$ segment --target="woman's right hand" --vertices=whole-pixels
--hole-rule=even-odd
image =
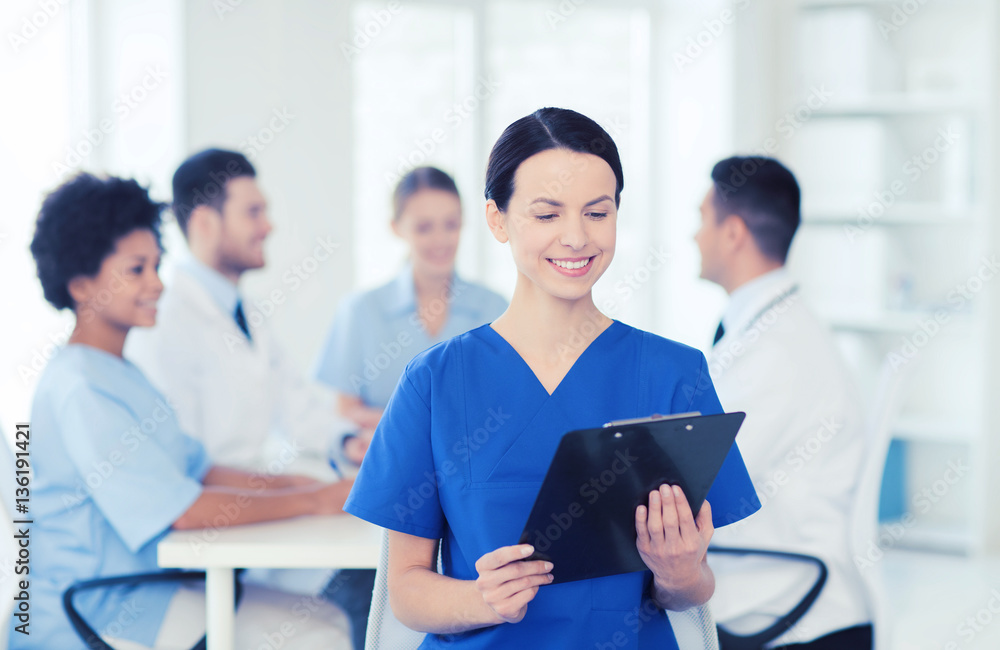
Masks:
[[[540,585],[549,584],[552,580],[552,563],[544,561],[524,561],[534,550],[531,545],[524,544],[502,547],[484,555],[477,561],[475,566],[479,576],[476,582],[476,587],[486,604],[497,616],[497,623],[516,623],[522,620],[526,613],[528,603],[534,598]]]

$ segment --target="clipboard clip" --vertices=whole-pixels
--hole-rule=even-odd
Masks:
[[[693,412],[664,415],[654,413],[650,416],[618,420],[612,421],[604,424],[602,428],[648,423],[658,421],[684,418],[700,416],[701,412],[695,411]]]

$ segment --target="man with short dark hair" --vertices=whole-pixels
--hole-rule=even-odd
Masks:
[[[173,210],[191,254],[178,264],[174,278],[160,302],[158,325],[130,339],[129,352],[152,380],[177,404],[177,411],[186,432],[203,442],[214,461],[253,470],[274,470],[278,440],[285,459],[297,457],[304,447],[326,452],[327,443],[354,430],[354,426],[336,415],[330,390],[307,382],[291,363],[267,326],[265,314],[244,298],[238,286],[243,273],[265,266],[264,243],[272,229],[266,200],[258,186],[255,169],[241,153],[212,148],[190,156],[173,175]]]
[[[792,173],[776,160],[762,157],[732,157],[717,163],[712,171],[712,184],[701,206],[701,227],[695,238],[701,253],[701,277],[722,286],[731,298],[715,334],[709,369],[724,408],[748,413],[737,441],[763,505],[759,512],[745,520],[716,531],[713,545],[790,551],[820,557],[830,570],[825,587],[802,619],[768,646],[815,650],[871,647],[871,632],[864,591],[850,554],[849,523],[865,449],[865,436],[857,396],[829,331],[803,302],[799,288],[784,267],[800,218],[800,189]],[[718,582],[711,606],[719,621],[735,630],[756,617],[785,614],[804,594],[801,574],[790,566],[788,576],[768,565],[764,571],[739,558],[709,555]]]
[[[256,182],[256,170],[241,153],[219,149],[208,149],[192,155],[179,166],[173,177],[173,210],[191,254],[177,265],[174,277],[160,301],[158,324],[129,340],[128,353],[175,405],[184,430],[204,444],[213,461],[262,473],[263,481],[273,474],[287,472],[298,463],[303,451],[338,455],[344,441],[357,427],[336,414],[332,390],[306,381],[267,327],[267,315],[245,300],[238,285],[244,273],[265,266],[264,243],[272,229],[266,200]],[[308,595],[322,594],[348,612],[356,644],[363,639],[374,571],[349,571],[330,583],[331,571],[250,571],[248,579]],[[347,464],[341,454],[340,466]]]

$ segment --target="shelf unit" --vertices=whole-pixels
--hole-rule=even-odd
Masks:
[[[773,106],[777,122],[819,85],[832,95],[826,103],[809,111],[780,155],[798,175],[803,188],[803,223],[789,262],[816,308],[832,327],[852,365],[863,393],[869,395],[884,356],[912,349],[899,370],[911,374],[901,410],[893,425],[893,443],[883,488],[883,536],[894,546],[970,554],[983,550],[985,534],[981,513],[988,510],[988,400],[983,386],[993,385],[992,369],[982,353],[991,330],[988,291],[978,291],[977,272],[991,240],[990,220],[998,210],[991,189],[1000,168],[989,142],[995,142],[997,58],[993,41],[999,8],[987,0],[922,5],[899,26],[898,3],[876,0],[788,0],[775,16],[779,70],[772,86],[787,106]],[[937,329],[927,324],[943,313],[946,323]]]

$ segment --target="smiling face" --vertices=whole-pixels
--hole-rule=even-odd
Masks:
[[[459,197],[450,191],[428,188],[418,191],[407,199],[402,211],[392,225],[395,233],[407,242],[415,274],[435,277],[450,276],[453,272],[461,227],[461,207]]]
[[[137,229],[117,240],[114,251],[103,260],[97,274],[92,277],[79,276],[70,280],[69,289],[76,304],[77,317],[85,323],[97,321],[107,328],[125,332],[133,326],[150,327],[156,324],[156,304],[163,290],[163,285],[157,274],[161,253],[156,237],[151,230]]]
[[[615,202],[616,178],[610,166],[598,156],[561,149],[546,150],[530,157],[518,166],[514,179],[514,190],[506,212],[501,213],[493,201],[488,202],[487,215],[491,230],[499,241],[509,243],[520,276],[536,289],[559,299],[573,301],[590,296],[592,287],[610,265],[615,252],[617,209]]]

